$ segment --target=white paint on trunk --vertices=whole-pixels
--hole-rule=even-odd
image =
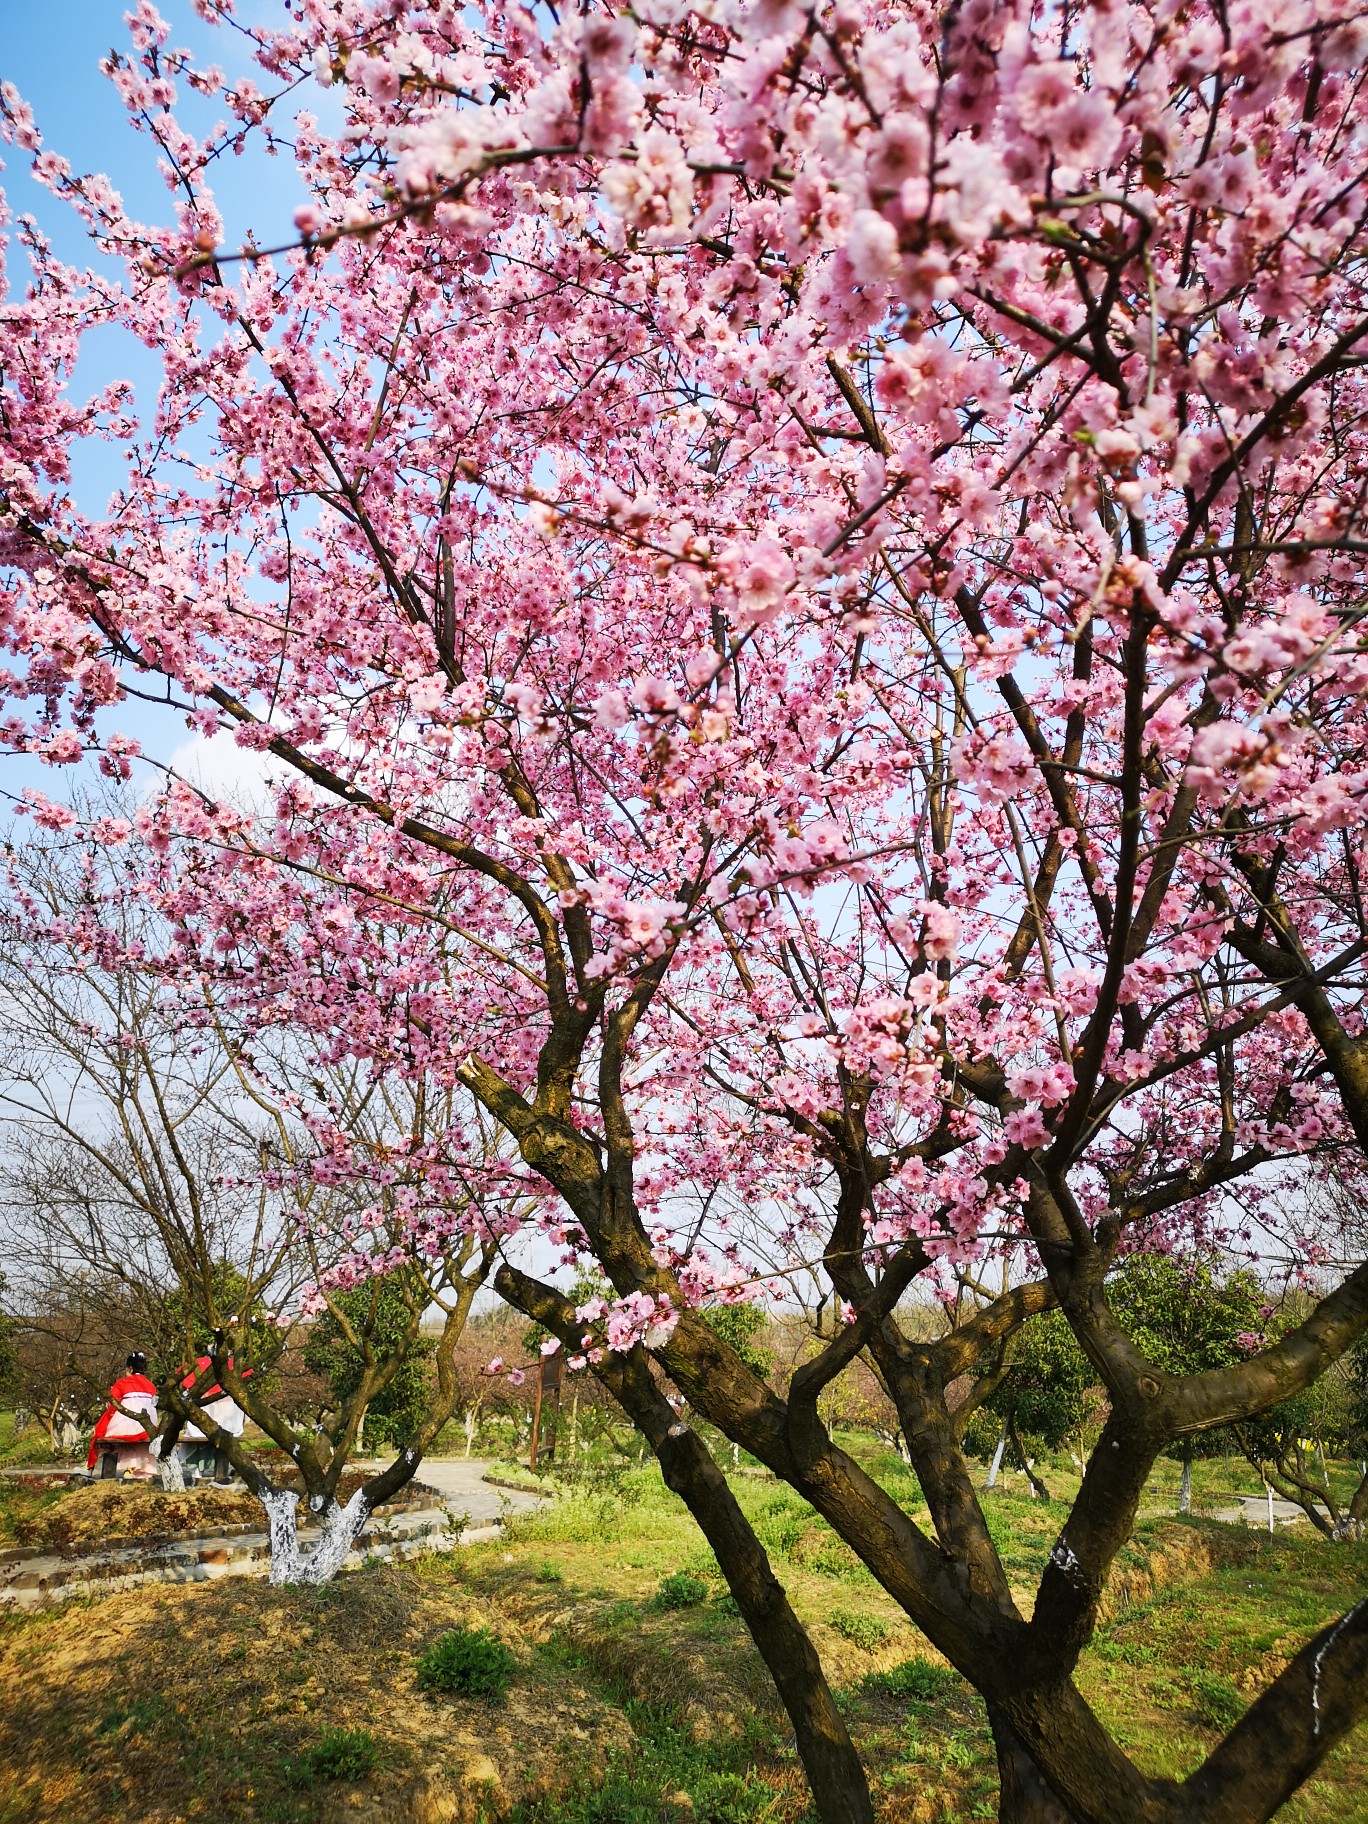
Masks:
[[[1185,1459],[1183,1463],[1180,1487],[1180,1500],[1179,1509],[1180,1513],[1187,1514],[1191,1512],[1192,1487],[1192,1463],[1190,1459]]]
[[[331,1502],[319,1516],[319,1535],[310,1551],[301,1551],[297,1522],[298,1497],[294,1492],[271,1489],[257,1495],[267,1516],[270,1559],[269,1583],[274,1586],[297,1584],[316,1586],[330,1582],[338,1573],[371,1513],[364,1489],[358,1489],[344,1506]]]
[[[166,1450],[164,1438],[154,1438],[149,1445],[150,1452],[158,1461],[160,1485],[163,1491],[177,1493],[185,1491],[184,1467],[179,1451],[174,1445]]]
[[[1051,1553],[1049,1562],[1070,1580],[1078,1584],[1083,1582],[1082,1568],[1080,1562],[1062,1533],[1061,1533]]]
[[[1001,1468],[1006,1446],[1005,1431],[999,1438],[991,1464],[986,1486],[990,1489],[994,1488]]]
[[[1343,1616],[1326,1637],[1313,1659],[1312,1704],[1314,1721],[1313,1734],[1319,1736],[1321,1723],[1319,1695],[1320,1682],[1325,1657],[1345,1628],[1353,1622],[1355,1618],[1368,1602],[1368,1598],[1364,1598]]]

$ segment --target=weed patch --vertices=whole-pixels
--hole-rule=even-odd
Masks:
[[[516,1662],[508,1648],[485,1628],[456,1627],[441,1635],[418,1658],[416,1668],[418,1685],[425,1690],[497,1701],[505,1696]]]
[[[953,1670],[919,1657],[913,1657],[888,1670],[868,1674],[861,1682],[861,1690],[870,1694],[930,1704],[942,1703],[962,1690],[962,1682]]]
[[[660,1580],[654,1600],[655,1606],[667,1609],[683,1609],[697,1606],[705,1602],[709,1594],[709,1586],[704,1580],[687,1572],[679,1571],[668,1575]]]
[[[358,1782],[368,1777],[383,1760],[383,1750],[368,1728],[329,1728],[291,1767],[291,1776],[296,1785],[321,1781],[339,1781]]]
[[[875,1616],[837,1606],[831,1611],[829,1622],[833,1629],[853,1644],[868,1652],[875,1652],[891,1638],[892,1627]]]

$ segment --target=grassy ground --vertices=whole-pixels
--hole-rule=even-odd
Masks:
[[[243,1582],[140,1591],[0,1625],[0,1824],[82,1819],[221,1824],[484,1824],[802,1824],[806,1791],[769,1683],[692,1520],[649,1468],[579,1487],[546,1512],[518,1519],[503,1540],[402,1568],[374,1566],[317,1593]],[[1158,1512],[1172,1503],[1161,1479],[1118,1567],[1107,1621],[1080,1667],[1081,1688],[1144,1769],[1177,1777],[1191,1769],[1260,1687],[1318,1626],[1358,1598],[1368,1577],[1368,1549],[1328,1546],[1305,1527],[1276,1536]],[[880,1824],[958,1824],[995,1815],[996,1780],[982,1706],[804,1503],[772,1480],[739,1474],[734,1485],[817,1644],[873,1779]],[[417,1655],[454,1623],[486,1625],[512,1649],[517,1666],[503,1703],[426,1696],[416,1685]],[[1019,1475],[984,1501],[1014,1584],[1026,1601],[1065,1511],[1027,1498]],[[1368,1824],[1368,1739],[1347,1742],[1282,1814],[1293,1824]],[[896,1458],[865,1448],[870,1466],[918,1513],[917,1490]],[[1198,1465],[1198,1502],[1236,1491]],[[1063,1466],[1047,1474],[1053,1492],[1070,1493]]]

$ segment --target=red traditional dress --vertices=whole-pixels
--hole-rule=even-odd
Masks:
[[[147,1448],[157,1424],[156,1387],[144,1374],[129,1373],[116,1380],[110,1390],[110,1401],[96,1424],[87,1460],[87,1469],[94,1470],[102,1446],[116,1448],[120,1458],[120,1467],[133,1469],[135,1473],[153,1474],[154,1465]]]
[[[240,1436],[245,1426],[245,1415],[223,1388],[216,1383],[200,1396],[198,1403],[209,1418],[232,1436]],[[213,1364],[207,1355],[197,1359],[195,1368],[182,1379],[182,1388],[188,1391],[199,1376]],[[187,1423],[182,1434],[187,1441],[204,1441],[205,1434],[192,1423]],[[249,1369],[244,1372],[243,1378],[249,1377],[253,1371]],[[230,1357],[229,1367],[234,1366]]]

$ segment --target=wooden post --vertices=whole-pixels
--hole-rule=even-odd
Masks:
[[[554,1397],[546,1453],[548,1461],[554,1461],[556,1433],[556,1415],[558,1408],[562,1374],[562,1357],[559,1350],[551,1355],[541,1357],[538,1367],[531,1440],[530,1467],[534,1472],[538,1462],[543,1395],[551,1393]]]
[[[538,1369],[534,1406],[529,1467],[534,1473],[537,1466],[541,1410],[543,1393],[544,1369],[545,1357]]]

